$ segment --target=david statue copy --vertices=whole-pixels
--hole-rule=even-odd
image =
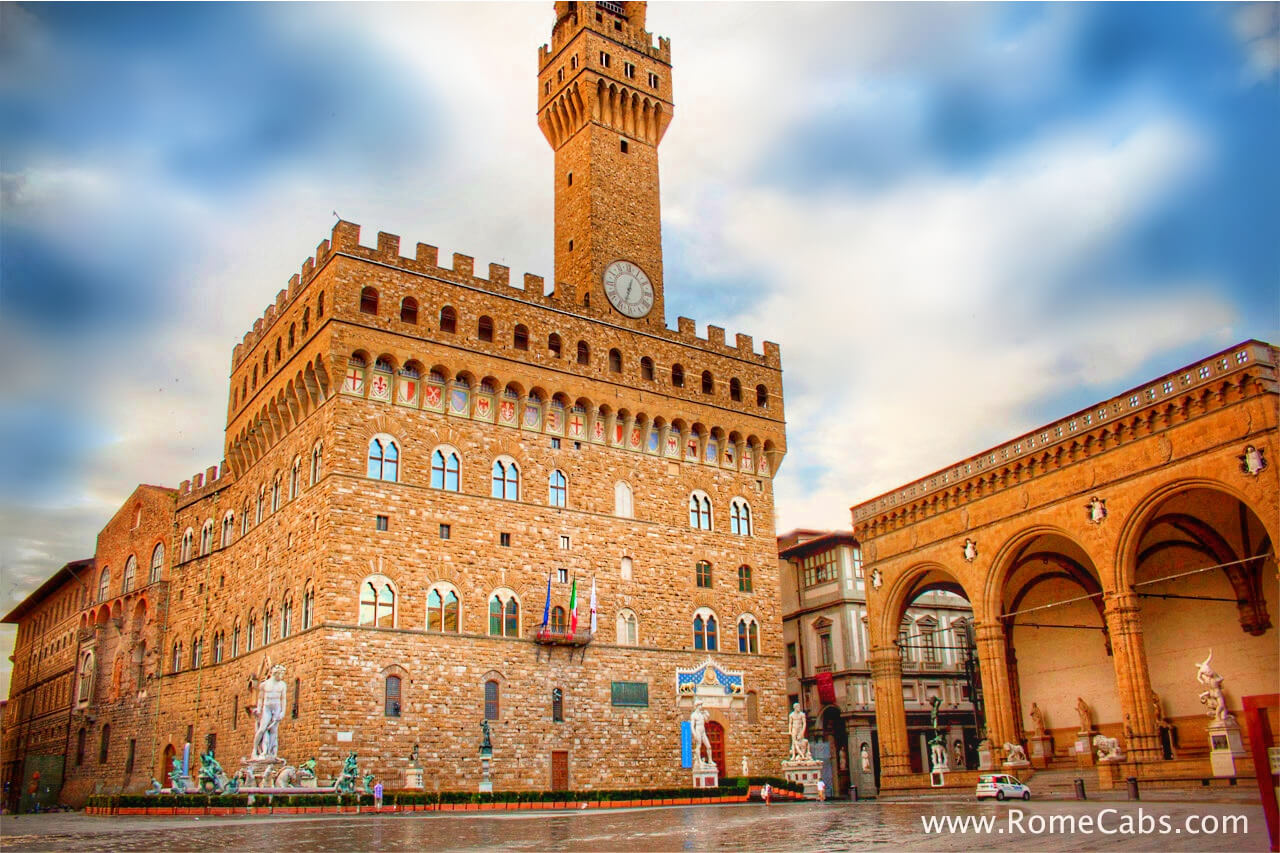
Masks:
[[[253,745],[252,755],[253,759],[264,758],[276,758],[278,748],[278,728],[283,716],[287,690],[287,685],[282,677],[286,670],[285,665],[277,664],[271,668],[269,678],[260,683],[258,703],[254,713],[257,718],[257,725]]]

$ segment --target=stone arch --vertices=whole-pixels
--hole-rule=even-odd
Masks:
[[[915,564],[900,574],[879,597],[882,603],[878,620],[869,620],[870,641],[873,645],[890,646],[896,641],[900,621],[914,599],[927,591],[940,590],[954,593],[968,600],[974,610],[974,619],[985,619],[982,598],[958,579],[965,573],[954,571],[935,561],[928,561]]]

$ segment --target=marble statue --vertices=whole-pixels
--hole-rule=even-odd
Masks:
[[[278,727],[283,717],[288,686],[282,677],[285,672],[285,665],[277,664],[271,668],[269,678],[260,683],[258,704],[253,713],[258,720],[253,743],[252,758],[276,758],[278,748]]]
[[[939,696],[934,695],[930,700],[931,709],[930,710],[930,724],[932,729],[937,730],[939,719],[939,711],[942,701]]]
[[[1079,717],[1080,727],[1079,732],[1086,733],[1093,730],[1093,725],[1091,719],[1091,711],[1088,705],[1082,697],[1078,697],[1075,709]]]
[[[411,766],[419,766],[419,745],[416,741],[408,758],[408,760]]]
[[[1093,745],[1096,751],[1098,761],[1117,761],[1124,760],[1117,739],[1099,734],[1093,738]]]
[[[958,769],[964,769],[966,764],[965,759],[964,748],[962,742],[958,740],[953,744],[953,762]]]
[[[741,765],[741,775],[744,777],[749,777],[749,768],[747,755],[743,755]]]
[[[1034,736],[1038,738],[1044,737],[1046,729],[1045,720],[1043,712],[1034,701],[1033,701],[1029,714],[1033,724]]]
[[[937,734],[929,743],[930,747],[931,767],[932,772],[945,771],[949,769],[947,761],[947,755],[945,747],[945,739],[941,734]]]
[[[1223,689],[1223,677],[1216,673],[1209,665],[1212,658],[1212,650],[1206,660],[1198,665],[1196,677],[1197,681],[1206,688],[1199,696],[1200,702],[1206,706],[1207,713],[1213,722],[1224,723],[1235,718],[1227,711],[1225,695]]]
[[[1003,744],[1006,756],[1005,760],[1006,764],[1021,763],[1028,763],[1027,755],[1024,748],[1019,744],[1007,742]]]
[[[344,762],[343,768],[334,785],[334,790],[339,793],[353,793],[359,777],[356,751],[350,751]]]
[[[1172,729],[1173,725],[1165,715],[1159,695],[1153,690],[1151,693],[1151,699],[1157,731],[1167,729]]]
[[[161,793],[162,789],[160,782],[154,777],[152,777],[150,786],[145,793],[149,795],[157,795]]]
[[[709,719],[709,713],[703,709],[702,701],[696,701],[689,719],[693,746],[693,762],[695,768],[714,765],[711,745],[706,733],[706,724]],[[705,762],[702,757],[704,746],[706,757]]]
[[[791,740],[789,761],[812,761],[810,746],[805,736],[807,725],[807,717],[798,702],[793,704],[793,708],[788,717],[788,722]]]
[[[862,743],[860,750],[860,765],[863,772],[868,773],[872,772],[872,765],[870,752],[867,743]]]

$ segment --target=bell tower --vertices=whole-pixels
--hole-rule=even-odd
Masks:
[[[550,44],[539,48],[538,124],[555,153],[555,281],[572,286],[576,302],[608,310],[614,321],[644,327],[665,326],[657,148],[673,115],[670,39],[659,38],[656,47],[645,27],[645,2],[555,2],[556,19]]]

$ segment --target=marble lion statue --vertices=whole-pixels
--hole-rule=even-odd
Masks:
[[[1111,760],[1120,760],[1122,756],[1117,738],[1109,737],[1100,734],[1093,737],[1093,745],[1095,748],[1098,761]]]

